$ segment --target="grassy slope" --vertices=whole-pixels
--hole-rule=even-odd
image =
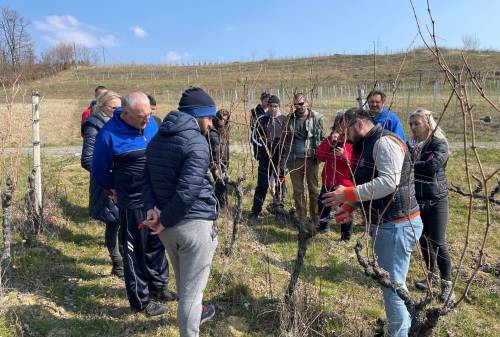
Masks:
[[[272,88],[282,98],[282,111],[286,112],[293,89],[306,90],[315,84],[323,88],[323,96],[314,97],[313,107],[325,115],[328,123],[332,123],[333,113],[337,110],[355,105],[356,86],[363,86],[367,89],[373,87],[373,58],[369,55],[336,55],[324,57],[199,66],[173,66],[159,65],[91,67],[65,71],[53,77],[26,84],[17,98],[20,103],[14,107],[15,125],[21,125],[29,134],[31,118],[31,109],[29,93],[33,90],[38,90],[42,96],[40,107],[42,145],[76,145],[81,143],[79,122],[82,110],[86,107],[97,84],[104,84],[121,94],[138,89],[154,94],[158,102],[158,115],[163,116],[169,111],[176,108],[181,90],[190,85],[199,85],[209,90],[219,106],[233,110],[233,142],[239,142],[247,137],[248,110],[258,99],[260,90]],[[433,84],[435,80],[443,81],[443,75],[438,70],[432,57],[425,50],[417,50],[408,54],[399,78],[399,89],[391,108],[398,113],[404,125],[409,112],[420,106],[441,111],[448,97],[446,86],[442,86],[439,98],[433,103]],[[497,69],[500,62],[500,52],[480,52],[468,54],[471,66],[485,76],[487,93],[497,104],[500,98],[500,73]],[[496,141],[500,115],[492,110],[471,87],[472,101],[474,105],[473,115],[476,120],[485,115],[493,115],[493,122],[488,124],[477,121],[477,141]],[[379,56],[377,60],[377,78],[387,90],[395,78],[404,56],[400,54]],[[441,124],[452,141],[460,141],[463,128],[462,119],[457,102],[453,99]],[[446,51],[448,60],[452,68],[460,62],[460,54],[455,51]],[[247,107],[242,100],[244,82],[250,94]],[[350,93],[339,86],[350,85]],[[0,114],[4,113],[5,105],[0,105]],[[236,92],[238,99],[231,98]],[[25,143],[30,142],[28,134]]]
[[[11,291],[1,305],[0,336],[14,335],[47,336],[177,336],[175,325],[175,304],[169,305],[170,310],[166,317],[151,320],[142,315],[133,314],[129,311],[122,281],[109,275],[110,266],[103,242],[103,226],[87,219],[86,213],[88,180],[77,159],[60,157],[46,162],[45,179],[52,192],[57,186],[58,192],[52,198],[51,219],[57,230],[44,236],[36,248],[28,248],[19,239],[15,240],[13,265],[7,276]],[[232,257],[226,257],[222,251],[229,237],[230,227],[227,217],[223,216],[220,221],[220,245],[204,300],[215,302],[218,308],[217,320],[203,327],[201,336],[276,336],[279,328],[280,303],[295,256],[295,230],[286,224],[278,223],[270,216],[265,215],[257,225],[243,228]],[[315,238],[308,252],[299,295],[309,301],[309,308],[335,314],[335,318],[323,324],[324,332],[342,332],[349,336],[369,327],[383,312],[382,297],[377,286],[363,274],[354,256],[353,244],[338,245],[335,240],[340,236],[336,227],[333,232]],[[454,336],[500,336],[498,317],[499,296],[498,277],[479,271],[477,282],[471,287],[470,300],[441,321],[436,336],[446,336],[446,331],[452,331]],[[448,236],[454,265],[458,260],[466,230],[465,221],[467,199],[451,194]],[[465,274],[469,273],[482,236],[484,213],[475,201],[469,245],[465,257]],[[498,207],[493,211],[494,223],[487,246],[488,262],[495,264],[499,257]],[[463,154],[457,150],[450,161],[448,172],[451,181],[464,187]],[[490,171],[498,164],[499,150],[479,150],[486,169]],[[408,281],[410,285],[422,276],[422,270],[414,257]],[[249,209],[254,181],[244,182],[245,190],[250,191],[245,197],[245,209]],[[458,288],[463,289],[464,274],[460,276]],[[233,176],[238,171],[235,158],[233,162]],[[363,228],[357,227],[356,237],[362,234]],[[245,169],[250,176],[250,164]]]

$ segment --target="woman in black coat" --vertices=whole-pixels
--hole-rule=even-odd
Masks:
[[[445,172],[449,153],[449,147],[445,135],[435,122],[431,112],[422,108],[419,108],[409,116],[409,123],[413,136],[410,140],[409,146],[414,162],[415,184],[416,197],[419,204],[424,227],[420,242],[422,252],[427,268],[431,274],[429,280],[432,285],[441,285],[441,293],[438,298],[445,302],[450,295],[453,300],[451,270],[451,259],[448,250],[445,235],[448,222],[448,184]],[[421,280],[414,285],[420,290],[427,289],[427,280]],[[437,273],[439,268],[439,276]]]
[[[92,218],[105,222],[106,226],[105,231],[105,244],[109,252],[112,263],[112,274],[121,277],[123,276],[123,265],[121,249],[118,238],[119,226],[118,208],[113,201],[97,183],[91,174],[90,174],[89,195],[89,213]],[[83,133],[83,145],[81,159],[81,166],[90,173],[92,170],[92,160],[96,136],[102,127],[112,116],[115,109],[122,106],[120,97],[116,92],[108,91],[98,96],[96,104],[97,112],[91,115],[85,122],[82,127]]]

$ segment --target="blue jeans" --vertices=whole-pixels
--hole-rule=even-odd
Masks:
[[[372,224],[370,231],[374,244],[374,248],[379,266],[388,272],[392,281],[401,284],[404,289],[406,289],[406,278],[409,267],[411,255],[415,245],[422,233],[423,225],[421,218],[419,216],[408,221],[400,222],[389,222],[381,224],[378,228]],[[388,325],[388,336],[393,337],[407,337],[409,329],[411,325],[411,318],[403,301],[393,289],[382,287],[384,302]]]

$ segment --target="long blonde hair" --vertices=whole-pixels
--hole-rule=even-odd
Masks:
[[[96,105],[98,109],[98,111],[102,110],[102,107],[108,102],[113,99],[120,99],[121,97],[119,94],[113,91],[106,91],[98,96],[96,100]]]
[[[448,143],[446,136],[444,132],[437,124],[433,116],[431,111],[423,108],[417,108],[414,112],[409,115],[408,121],[414,117],[420,117],[427,127],[428,129],[428,135],[427,137],[428,139],[434,130],[433,136],[444,140]],[[415,141],[414,137],[411,138]]]

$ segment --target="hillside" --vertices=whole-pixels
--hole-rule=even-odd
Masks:
[[[372,87],[374,80],[373,55],[336,55],[329,56],[278,60],[268,60],[256,62],[235,62],[227,64],[181,66],[155,65],[116,65],[80,68],[63,72],[53,78],[37,81],[27,86],[28,92],[32,89],[38,90],[47,98],[69,98],[86,99],[91,96],[94,88],[97,84],[104,84],[118,92],[124,92],[135,88],[150,92],[162,93],[179,91],[190,85],[197,85],[216,91],[220,94],[222,90],[242,90],[243,80],[248,79],[247,88],[259,90],[266,88],[282,88],[286,89],[311,87],[313,83],[319,86],[328,87],[343,85]],[[437,80],[444,80],[429,52],[423,49],[417,49],[407,53],[399,78],[400,83],[426,88]],[[500,80],[500,52],[491,52],[468,52],[467,56],[474,70],[480,72],[490,81]],[[375,78],[381,83],[386,84],[394,81],[405,55],[405,54],[377,55],[375,60],[376,66]],[[449,61],[450,66],[458,71],[461,57],[460,51],[446,50],[444,52]],[[168,97],[162,97],[164,101]]]

